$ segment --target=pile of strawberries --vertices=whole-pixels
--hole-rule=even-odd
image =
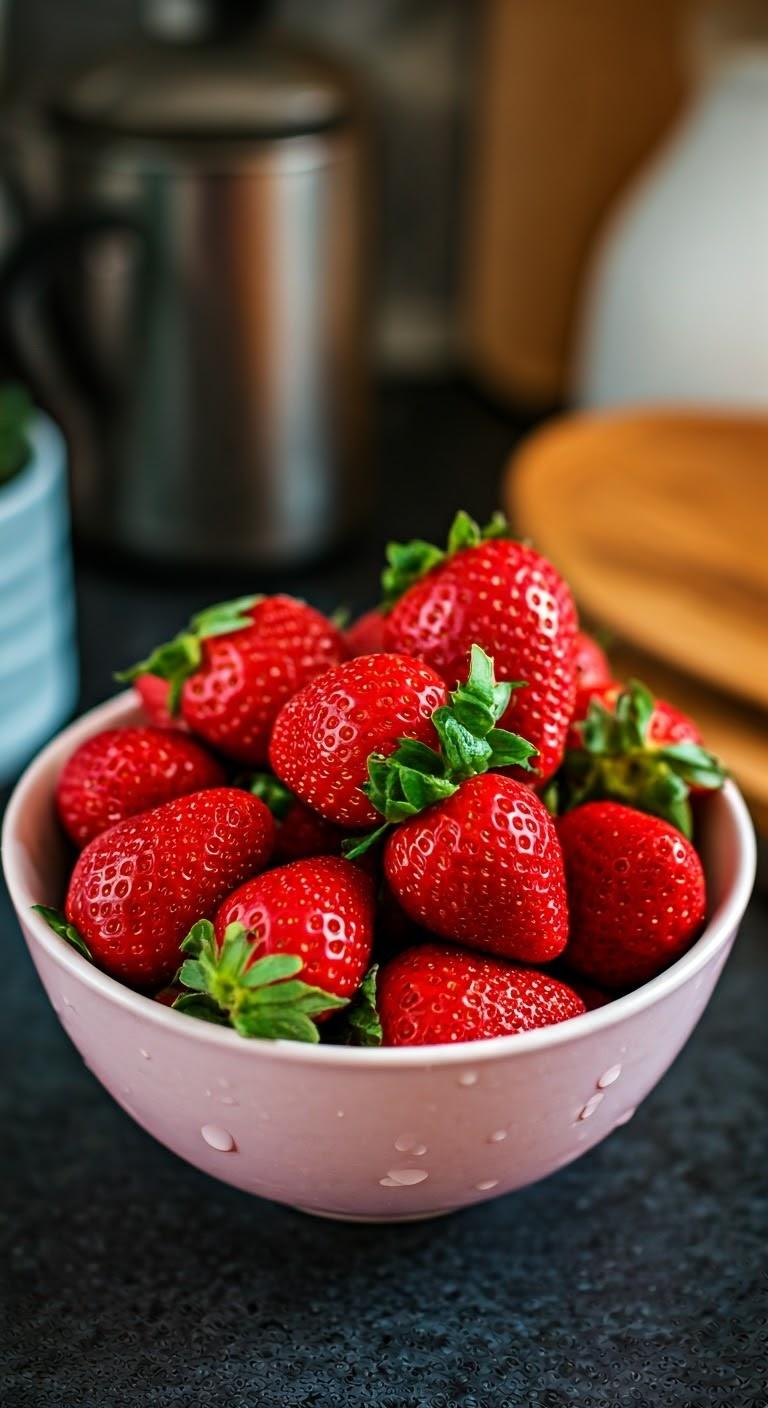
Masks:
[[[113,978],[176,1008],[251,1036],[394,1045],[453,1042],[513,1033],[569,1019],[654,976],[689,948],[704,924],[706,901],[703,870],[692,840],[691,795],[722,784],[723,774],[690,721],[637,684],[614,683],[600,646],[580,632],[570,589],[547,560],[509,535],[500,516],[484,530],[460,512],[444,551],[421,541],[389,547],[382,604],[343,633],[309,605],[285,596],[246,598],[205,611],[180,635],[129,672],[149,722],[92,735],[66,762],[56,788],[59,816],[78,854],[62,912],[42,909],[53,928]]]

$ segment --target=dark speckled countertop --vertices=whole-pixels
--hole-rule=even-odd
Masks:
[[[442,1220],[399,1226],[350,1226],[323,1222],[220,1185],[179,1161],[139,1129],[96,1083],[63,1033],[33,971],[4,890],[0,896],[3,972],[0,1254],[0,1403],[3,1408],[327,1408],[505,1408],[509,1407],[766,1408],[768,1345],[766,1289],[766,1000],[768,960],[768,901],[764,876],[710,1007],[673,1068],[628,1124],[577,1162],[536,1186]],[[459,386],[388,387],[379,398],[377,515],[363,541],[335,562],[292,577],[230,581],[154,580],[135,570],[81,563],[78,570],[84,708],[112,693],[111,672],[176,631],[194,609],[233,591],[286,588],[328,610],[344,601],[356,612],[375,601],[377,568],[388,536],[441,535],[459,502],[481,517],[491,512],[502,462],[521,429]]]

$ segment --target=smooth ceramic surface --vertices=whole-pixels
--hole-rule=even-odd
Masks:
[[[35,965],[60,1020],[90,1069],[135,1120],[174,1152],[210,1174],[260,1196],[333,1217],[380,1220],[426,1217],[493,1197],[535,1181],[573,1160],[627,1121],[679,1052],[707,1004],[731,946],[751,891],[755,865],[754,833],[743,801],[733,784],[708,799],[701,843],[711,899],[707,930],[688,954],[652,982],[605,1007],[546,1030],[458,1046],[395,1050],[369,1050],[241,1040],[235,1033],[185,1017],[126,989],[93,967],[53,934],[29,908],[34,903],[61,904],[67,858],[52,804],[54,783],[65,758],[80,741],[102,728],[134,721],[139,716],[130,697],[125,695],[89,713],[55,740],[27,771],[9,804],[3,835],[3,860],[8,883]]]
[[[55,425],[38,412],[31,431],[32,457],[25,469],[0,491],[0,784],[14,777],[41,743],[62,724],[75,707],[78,685],[74,595],[70,546],[65,443]]]

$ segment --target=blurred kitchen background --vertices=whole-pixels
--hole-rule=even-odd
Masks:
[[[81,705],[108,693],[108,674],[181,626],[180,610],[207,603],[220,588],[286,589],[359,612],[376,599],[376,575],[386,537],[440,534],[461,503],[480,518],[500,503],[572,579],[588,621],[613,632],[622,669],[635,669],[682,702],[704,703],[714,747],[723,742],[768,808],[765,525],[768,520],[768,180],[768,0],[273,0],[0,0],[0,373],[24,382],[66,438],[84,674]],[[560,477],[562,463],[582,487],[571,498]]]

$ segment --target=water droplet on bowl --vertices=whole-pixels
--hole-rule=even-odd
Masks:
[[[224,1095],[219,1098],[219,1103],[228,1106],[235,1106],[239,1103],[235,1097],[231,1095]]]
[[[420,1141],[417,1136],[410,1134],[399,1135],[394,1142],[394,1147],[400,1152],[410,1153],[415,1156],[423,1156],[427,1151],[427,1146]]]
[[[142,1047],[143,1048],[139,1048],[139,1053],[142,1058],[146,1060],[150,1060],[151,1058],[149,1051]]]
[[[613,1127],[617,1128],[629,1122],[635,1113],[635,1106],[617,1118]]]
[[[336,1115],[336,1117],[340,1119],[345,1117],[345,1111],[343,1110],[337,1110]]]
[[[384,1178],[380,1179],[380,1185],[390,1187],[411,1186],[426,1180],[429,1176],[426,1170],[414,1168],[390,1170]]]
[[[75,1005],[70,998],[65,995],[62,995],[62,999],[65,1007],[69,1009],[74,1012],[78,1011],[77,1010]]]
[[[460,1074],[458,1078],[458,1085],[465,1087],[470,1087],[475,1085],[479,1079],[476,1071],[465,1071]]]
[[[229,1132],[218,1126],[207,1124],[201,1128],[202,1137],[211,1147],[220,1152],[229,1152],[235,1149],[235,1140]]]
[[[488,1137],[488,1142],[493,1143],[501,1142],[507,1138],[507,1131],[504,1129],[500,1129],[492,1132]]]
[[[604,1097],[600,1092],[592,1096],[584,1105],[580,1111],[578,1117],[579,1120],[584,1120],[590,1117],[597,1109]]]
[[[622,1070],[622,1065],[617,1063],[606,1070],[599,1078],[596,1083],[598,1088],[601,1089],[609,1086],[617,1080]]]
[[[225,1089],[230,1088],[231,1082],[227,1078],[223,1077],[217,1077],[217,1084],[221,1087]]]
[[[498,1186],[498,1179],[488,1179],[478,1182],[475,1186],[476,1190],[481,1191],[488,1191]]]

